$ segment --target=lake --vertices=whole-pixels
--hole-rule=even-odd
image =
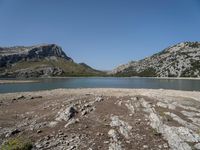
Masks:
[[[31,91],[46,90],[61,88],[139,88],[160,89],[170,89],[181,90],[196,91],[200,91],[200,80],[178,79],[169,79],[147,78],[128,78],[106,77],[88,77],[86,78],[54,78],[40,79],[40,82],[30,83],[20,83],[4,84],[0,84],[0,93],[17,92]]]

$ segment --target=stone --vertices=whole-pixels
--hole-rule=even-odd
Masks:
[[[110,129],[112,130],[109,130],[108,135],[109,137],[113,138],[114,141],[117,141],[118,139],[117,133],[114,129]]]
[[[75,144],[74,146],[72,146],[71,145],[70,150],[72,150],[76,148]]]
[[[193,146],[198,150],[200,150],[200,143],[198,143]]]
[[[41,96],[32,96],[31,99],[37,99],[38,97],[38,99],[43,97]]]
[[[62,120],[67,121],[73,118],[78,112],[74,107],[70,106],[63,111],[58,112],[58,116],[56,117],[56,121],[64,121]]]
[[[37,132],[38,134],[42,132],[41,130],[37,130]]]
[[[143,148],[146,149],[149,147],[147,145],[143,145]]]
[[[63,127],[67,128],[69,125],[74,124],[79,122],[79,121],[78,117],[77,119],[72,118],[74,119],[69,120],[68,123]]]
[[[164,138],[165,139],[167,140],[169,145],[171,149],[176,150],[193,150],[187,142],[200,142],[200,136],[192,131],[193,130],[186,128],[188,127],[179,127],[169,126],[163,123],[161,118],[162,117],[157,114],[156,113],[154,108],[152,108],[150,104],[143,99],[142,101],[141,99],[141,103],[144,108],[144,111],[148,113],[149,113],[150,124],[152,128],[156,130],[157,132],[162,134]],[[170,113],[166,113],[168,114],[172,114],[172,117],[177,118],[178,118],[177,121],[181,119],[177,115]],[[188,124],[181,120],[180,122],[185,125],[188,126]]]
[[[100,102],[104,100],[102,97],[98,97],[94,100],[97,102]]]
[[[86,115],[88,112],[87,110],[83,110],[81,113],[82,116]]]
[[[110,126],[113,127],[119,127],[119,131],[124,137],[128,139],[129,137],[130,132],[132,129],[132,125],[131,127],[128,123],[121,120],[120,120],[118,116],[111,116],[111,121]]]
[[[18,97],[17,96],[17,100],[24,99],[25,99],[25,96],[21,95]]]
[[[6,134],[6,137],[9,137],[13,135],[17,134],[21,132],[19,129],[15,129]]]

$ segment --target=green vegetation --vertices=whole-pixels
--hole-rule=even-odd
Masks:
[[[168,76],[169,77],[177,77],[177,75],[169,73]]]
[[[50,60],[44,59],[33,61],[21,61],[13,65],[8,68],[8,72],[14,72],[18,70],[24,69],[33,70],[33,71],[43,67],[57,67],[63,70],[63,73],[60,75],[59,76],[95,76],[105,76],[105,73],[101,71],[96,70],[90,67],[85,65],[81,65],[71,61],[68,61],[62,58],[57,58],[57,60]]]
[[[199,70],[200,68],[200,61],[195,61],[191,63],[192,66],[192,70]]]
[[[31,142],[23,138],[12,138],[10,139],[2,145],[1,149],[0,150],[31,150],[33,146],[32,146]]]
[[[189,42],[189,47],[194,48],[198,48],[200,45],[198,42]]]
[[[186,69],[182,72],[181,77],[197,77],[197,75],[195,75],[195,73],[197,70],[200,71],[200,61],[190,60],[191,62],[191,67]]]
[[[157,71],[153,68],[150,67],[140,72],[137,72],[130,68],[129,68],[122,72],[117,73],[116,76],[121,77],[129,77],[133,76],[146,77],[153,77],[157,76],[156,72]]]
[[[152,57],[159,56],[167,53],[169,52],[165,49],[157,53],[152,55]]]

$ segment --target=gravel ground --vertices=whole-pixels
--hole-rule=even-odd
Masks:
[[[32,141],[34,149],[67,150],[71,149],[96,150],[127,150],[131,149],[138,150],[144,149],[161,150],[169,149],[180,150],[200,149],[200,92],[168,90],[134,89],[112,89],[61,89],[45,91],[0,94],[0,145],[4,143],[11,138],[20,137],[24,137]]]

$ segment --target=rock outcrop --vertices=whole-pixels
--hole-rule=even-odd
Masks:
[[[166,90],[136,89],[55,89],[57,90],[30,92],[0,94],[0,146],[6,147],[11,138],[16,140],[22,137],[31,141],[34,150],[43,150],[45,149],[52,150],[134,150],[196,150],[200,149],[200,92],[188,91]]]
[[[183,42],[176,45],[167,48],[162,51],[144,59],[137,61],[132,61],[129,63],[118,67],[112,71],[112,74],[122,76],[147,76],[168,77],[199,77],[200,75],[200,42]]]
[[[27,47],[22,46],[10,47],[0,47],[0,76],[3,77],[33,77],[54,76],[61,76],[88,75],[92,75],[100,73],[100,72],[86,65],[83,65],[75,63],[72,58],[68,57],[64,52],[61,47],[55,44],[48,44],[46,45],[39,45]]]
[[[23,46],[4,48],[0,48],[0,67],[5,67],[22,60],[30,61],[34,61],[47,58],[51,59],[55,59],[55,57],[57,57],[65,59],[69,61],[74,61],[63,52],[62,48],[54,44],[50,44],[48,45],[40,45],[28,47],[21,47]]]

